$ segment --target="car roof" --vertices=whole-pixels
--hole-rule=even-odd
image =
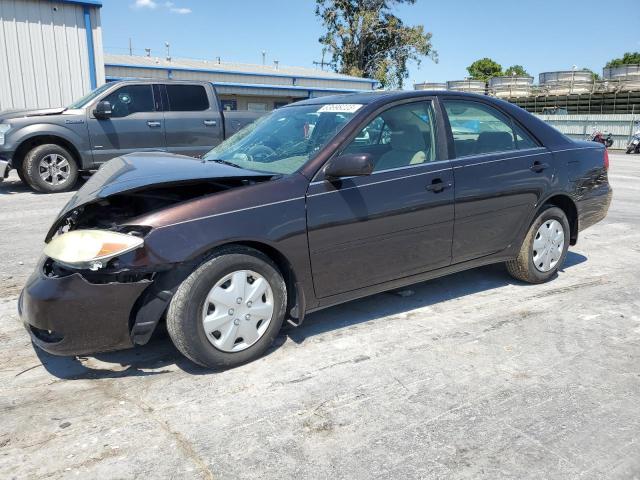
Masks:
[[[426,91],[422,90],[416,91],[397,91],[380,90],[376,91],[352,93],[318,97],[300,101],[290,104],[290,106],[336,104],[344,103],[363,104],[369,104],[382,99],[389,101],[393,101],[408,98],[414,98],[440,96],[462,96],[472,98],[481,98],[485,99],[490,98],[485,95],[471,93],[452,91]]]

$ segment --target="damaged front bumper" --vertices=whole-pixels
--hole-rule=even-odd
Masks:
[[[146,279],[129,283],[90,283],[79,272],[62,277],[50,277],[45,275],[43,269],[44,261],[41,261],[23,289],[19,299],[18,309],[21,318],[35,345],[52,354],[59,355],[77,355],[116,350],[132,347],[134,343],[131,337],[132,315],[137,301],[153,281]]]

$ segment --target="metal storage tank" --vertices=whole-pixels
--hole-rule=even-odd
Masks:
[[[603,78],[607,81],[614,84],[613,86],[617,86],[621,91],[636,91],[640,90],[640,64],[630,64],[628,65],[623,65],[615,67],[603,68]]]
[[[591,71],[579,70],[571,70],[569,71],[557,71],[540,73],[539,78],[540,87],[543,87],[546,93],[550,95],[582,94],[592,92],[594,85]]]
[[[61,0],[53,1],[27,0],[1,1],[0,3],[0,30],[3,40],[2,47],[3,59],[0,63],[0,110],[11,109],[66,106],[105,81],[100,14],[101,0]]]
[[[447,90],[476,93],[481,94],[486,94],[486,84],[483,80],[465,79],[466,80],[450,81],[447,82]]]
[[[531,91],[533,82],[533,77],[527,76],[502,76],[498,77],[492,77],[489,81],[489,91],[499,98],[504,98],[525,97],[531,95]]]
[[[447,88],[447,84],[445,83],[434,83],[422,82],[424,83],[420,83],[414,84],[414,90],[422,90],[433,91],[446,90]]]

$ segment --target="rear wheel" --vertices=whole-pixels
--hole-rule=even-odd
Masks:
[[[568,220],[564,212],[559,207],[547,206],[540,213],[532,223],[520,249],[518,256],[514,260],[506,262],[507,271],[515,278],[530,283],[543,283],[552,278],[563,264],[567,254],[570,236],[570,229]]]
[[[238,247],[224,250],[193,272],[179,287],[170,304],[167,314],[167,329],[174,343],[180,352],[199,365],[210,368],[233,367],[255,359],[262,355],[274,341],[282,325],[286,309],[287,293],[284,281],[276,266],[264,255],[253,249]]]
[[[34,148],[27,153],[22,165],[23,180],[30,186],[37,191],[47,193],[52,193],[68,191],[74,187],[78,177],[78,169],[75,160],[69,151],[62,147],[56,144],[44,144]]]

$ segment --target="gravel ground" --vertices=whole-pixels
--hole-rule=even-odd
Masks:
[[[615,193],[608,219],[583,233],[577,246],[571,249],[564,269],[552,283],[530,287],[511,280],[500,265],[482,268],[415,285],[410,297],[388,292],[310,315],[303,327],[283,333],[267,356],[246,366],[219,373],[208,372],[183,359],[165,336],[142,348],[92,357],[54,357],[34,350],[16,315],[16,297],[39,255],[45,231],[70,194],[38,195],[27,191],[14,176],[0,186],[0,478],[177,478],[215,479],[240,478],[448,478],[640,479],[640,157],[612,155],[610,177]]]

